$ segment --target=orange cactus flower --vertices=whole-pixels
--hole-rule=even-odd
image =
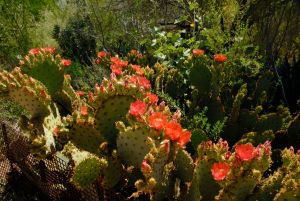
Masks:
[[[215,163],[212,165],[211,172],[214,179],[214,180],[219,181],[224,180],[228,174],[230,170],[230,168],[229,164],[228,164],[224,162],[218,162],[220,163]]]
[[[214,61],[220,63],[224,63],[227,59],[226,55],[222,54],[218,54],[214,55]]]
[[[249,144],[242,144],[236,145],[235,150],[236,154],[237,155],[235,156],[243,161],[249,161],[253,159],[256,155],[256,150],[254,146],[252,144],[248,143]]]
[[[30,50],[29,53],[29,54],[33,55],[37,55],[40,51],[40,49],[38,48],[34,48]]]
[[[148,120],[148,123],[150,127],[155,129],[159,130],[163,129],[165,125],[167,122],[167,117],[168,119],[167,115],[165,115],[161,112],[155,112],[153,113],[149,116],[147,120]]]
[[[171,121],[171,122],[166,123],[164,127],[164,131],[166,136],[173,141],[177,141],[179,139],[182,132],[182,128],[180,124],[176,122]]]
[[[178,144],[182,147],[183,147],[190,141],[191,137],[191,132],[186,130],[187,131],[183,131],[180,136],[177,142],[178,142]]]
[[[105,52],[106,51],[102,51],[98,52],[98,56],[97,54],[98,58],[104,57],[106,55]]]
[[[88,114],[88,107],[84,105],[85,106],[81,106],[80,109],[80,114],[84,116],[87,116]]]
[[[63,66],[67,67],[71,65],[72,63],[72,61],[68,59],[62,59],[61,63],[62,63]]]
[[[157,104],[158,100],[158,96],[155,94],[151,93],[147,93],[147,97],[152,105],[153,105]]]
[[[200,49],[193,49],[192,51],[193,55],[198,57],[204,54],[206,52],[204,50]]]
[[[147,108],[147,104],[145,102],[138,100],[136,101],[132,103],[131,102],[129,113],[134,116],[138,117],[142,115],[146,112]]]

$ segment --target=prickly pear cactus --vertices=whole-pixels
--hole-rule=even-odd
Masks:
[[[125,117],[127,113],[132,102],[138,99],[142,99],[145,95],[145,93],[149,90],[144,88],[140,83],[133,83],[133,77],[130,76],[119,79],[115,78],[109,80],[105,79],[101,86],[97,86],[95,89],[95,101],[90,104],[95,108],[95,124],[96,128],[104,137],[108,141],[111,146],[115,146],[118,131],[115,126],[115,122],[120,121],[126,121]]]
[[[225,161],[225,156],[228,151],[228,144],[224,141],[220,140],[217,144],[213,144],[211,141],[205,142],[200,144],[198,148],[198,157],[196,165],[194,171],[190,189],[187,195],[186,200],[194,201],[199,200],[213,200],[214,196],[216,196],[220,188],[219,184],[215,182],[211,173],[211,168],[212,164],[218,161]]]
[[[259,187],[253,194],[249,199],[249,201],[260,200],[273,201],[284,200],[288,200],[295,201],[300,199],[300,159],[300,155],[294,152],[293,148],[285,149],[281,152],[283,165],[277,169],[274,173],[260,182]]]
[[[129,127],[126,128],[124,124],[122,122],[118,122],[117,125],[119,132],[117,140],[117,147],[120,158],[125,161],[127,165],[131,165],[135,167],[139,168],[146,154],[150,151],[150,147],[147,143],[147,141],[149,134],[150,130],[148,128],[139,126],[138,125]]]
[[[48,107],[51,102],[51,98],[47,91],[47,90],[43,84],[25,74],[22,74],[19,68],[15,68],[11,73],[4,71],[0,73],[0,82],[2,87],[2,91],[7,93],[11,100],[15,101],[26,109],[30,113],[32,118],[34,118],[46,116],[49,112]]]
[[[211,71],[206,64],[201,61],[198,61],[193,64],[190,70],[189,77],[190,83],[197,88],[200,94],[206,94],[209,92],[210,92],[211,87],[212,79],[213,76]]]
[[[233,123],[237,121],[239,116],[239,112],[241,107],[241,103],[242,104],[244,100],[246,95],[247,95],[247,84],[245,84],[241,86],[234,100],[229,121],[229,122]]]
[[[68,144],[64,146],[63,154],[67,155],[70,159],[74,162],[73,173],[71,180],[74,184],[80,188],[85,188],[92,184],[100,175],[102,170],[108,166],[108,163],[106,159],[97,157],[97,156],[90,153],[89,152],[80,150],[75,147],[72,143],[68,143]]]
[[[35,54],[30,54],[26,55],[24,59],[20,61],[20,68],[22,72],[26,74],[43,83],[46,87],[49,93],[52,97],[55,97],[57,93],[58,92],[62,90],[62,88],[64,80],[64,68],[65,68],[59,55],[54,55],[54,51],[53,54],[49,51],[44,51],[41,49],[37,49]]]
[[[94,125],[94,121],[93,117],[89,116],[82,115],[79,111],[74,111],[72,115],[73,116],[67,116],[64,121],[64,126],[60,128],[61,127],[58,127],[56,137],[57,135],[58,140],[63,143],[67,143],[69,141],[79,148],[90,152],[94,154],[100,154],[100,144],[104,142],[105,141],[103,137],[95,127]]]

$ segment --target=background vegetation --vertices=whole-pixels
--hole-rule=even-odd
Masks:
[[[0,68],[9,69],[17,65],[17,61],[33,47],[54,46],[65,57],[72,59],[73,64],[69,73],[73,76],[75,86],[87,89],[93,86],[95,82],[100,80],[105,72],[95,65],[96,52],[103,49],[110,52],[125,55],[132,49],[137,49],[146,55],[149,64],[153,65],[158,61],[170,68],[179,68],[189,55],[193,48],[202,48],[209,55],[216,53],[225,53],[230,59],[233,67],[231,71],[231,86],[241,86],[237,83],[249,82],[249,77],[256,77],[262,71],[271,70],[276,87],[271,102],[276,105],[283,103],[293,112],[298,111],[297,101],[300,97],[298,90],[300,73],[299,67],[300,17],[299,13],[300,7],[299,1],[293,0],[268,0],[264,1],[252,0],[211,0],[207,1],[199,0],[88,0],[43,0],[39,1],[23,0],[0,0]],[[11,107],[7,101],[1,101],[1,115],[7,117],[7,107]],[[174,102],[175,98],[169,90],[169,93],[161,93],[161,97]],[[18,110],[10,109],[11,114],[19,114]],[[178,69],[184,77],[184,69]],[[243,76],[233,76],[238,74]]]

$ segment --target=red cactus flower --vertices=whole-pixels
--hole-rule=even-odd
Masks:
[[[81,91],[76,91],[76,94],[80,97],[85,95],[85,92]]]
[[[217,63],[222,63],[226,61],[227,59],[226,55],[222,54],[218,54],[214,55],[214,61],[219,62]]]
[[[41,48],[41,49],[43,52],[48,53],[49,51],[50,54],[54,54],[55,52],[55,48],[53,47],[47,47],[45,48]]]
[[[165,115],[161,112],[155,112],[153,113],[149,116],[147,120],[148,120],[148,123],[150,127],[155,129],[159,130],[163,129],[165,125],[167,122],[167,117],[168,119],[167,115]]]
[[[133,49],[129,52],[132,54],[138,54],[138,51],[134,49]]]
[[[101,59],[97,58],[95,62],[96,64],[100,64],[101,63]]]
[[[190,140],[191,136],[191,132],[187,130],[185,131],[183,131],[180,136],[177,142],[178,142],[178,144],[182,147],[184,147]]]
[[[215,163],[212,165],[211,172],[214,179],[214,180],[219,181],[224,180],[225,178],[228,174],[230,170],[230,168],[229,164],[228,164],[224,162],[218,162],[220,163]]]
[[[203,55],[204,54],[204,50],[200,49],[193,49],[192,51],[193,55],[198,57],[199,56]]]
[[[140,65],[131,65],[132,69],[134,70],[137,75],[142,75],[140,76],[144,75],[144,72]]]
[[[152,169],[151,167],[146,160],[143,160],[141,166],[141,171],[144,173],[150,173]]]
[[[157,104],[158,100],[158,96],[152,93],[147,93],[147,97],[152,105],[153,105]]]
[[[145,102],[138,100],[136,101],[132,103],[131,102],[129,113],[134,116],[138,117],[142,115],[146,112],[147,108],[147,104]]]
[[[235,149],[236,155],[236,157],[242,160],[243,161],[249,161],[253,159],[256,155],[256,151],[255,147],[251,144],[247,143],[249,144],[242,144],[236,145]]]
[[[128,61],[120,60],[118,64],[119,65],[122,67],[124,67],[128,66]]]
[[[71,65],[72,63],[72,61],[68,59],[62,59],[61,63],[62,63],[63,66],[67,67]]]
[[[135,55],[135,56],[139,58],[143,57],[143,55],[141,53],[134,49],[132,49],[129,54]]]
[[[139,85],[146,89],[150,89],[151,88],[151,84],[149,80],[145,77],[140,76],[139,75],[138,80]]]
[[[98,58],[104,57],[105,55],[105,51],[102,51],[98,52]]]
[[[87,116],[88,114],[88,107],[84,105],[85,106],[81,106],[80,109],[80,114],[84,116]]]
[[[40,49],[38,48],[34,48],[30,50],[29,53],[29,54],[33,55],[37,55],[40,51]]]
[[[129,82],[134,83],[132,84],[137,84],[137,83],[142,87],[145,89],[149,89],[151,88],[151,84],[149,80],[145,77],[141,76],[131,76]]]
[[[119,58],[115,56],[116,57],[112,57],[111,60],[113,64],[118,64],[119,62]]]
[[[180,124],[176,122],[171,121],[171,122],[166,123],[164,127],[164,129],[165,135],[173,141],[177,141],[182,133],[182,128]]]
[[[89,92],[88,95],[88,101],[90,102],[94,102],[95,100],[94,94],[91,92]]]
[[[114,73],[115,75],[119,75],[122,74],[122,67],[121,67],[118,65],[113,64],[112,66],[111,64],[111,68],[110,66],[112,73]]]

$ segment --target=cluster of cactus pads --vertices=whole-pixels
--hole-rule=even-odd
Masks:
[[[220,140],[216,144],[209,141],[201,143],[194,157],[184,149],[190,140],[191,132],[181,126],[180,121],[181,115],[179,110],[173,114],[167,105],[151,92],[151,82],[145,77],[152,72],[149,67],[144,68],[133,62],[142,59],[142,54],[132,51],[127,61],[103,52],[99,53],[96,63],[102,63],[111,69],[111,74],[109,78],[104,78],[101,84],[96,83],[93,92],[74,91],[70,83],[71,77],[64,72],[71,65],[71,61],[62,58],[51,48],[32,49],[26,57],[20,61],[20,65],[10,72],[0,72],[0,92],[22,106],[29,112],[29,116],[21,118],[20,126],[30,141],[31,153],[41,158],[55,154],[62,154],[66,156],[73,166],[73,172],[70,180],[77,187],[81,189],[87,188],[94,182],[99,182],[102,188],[118,192],[120,188],[131,190],[131,199],[138,199],[143,194],[148,196],[150,200],[188,200],[192,201],[207,200],[252,200],[286,200],[295,201],[300,199],[300,155],[291,148],[282,151],[282,166],[272,171],[268,171],[272,164],[271,155],[271,146],[269,140],[255,147],[250,143],[236,144],[231,150],[226,141]],[[198,79],[191,78],[197,87],[204,87],[203,83],[198,83]],[[238,108],[241,103],[237,99],[235,104]],[[212,78],[205,74],[206,80]],[[238,118],[233,115],[233,122]]]

